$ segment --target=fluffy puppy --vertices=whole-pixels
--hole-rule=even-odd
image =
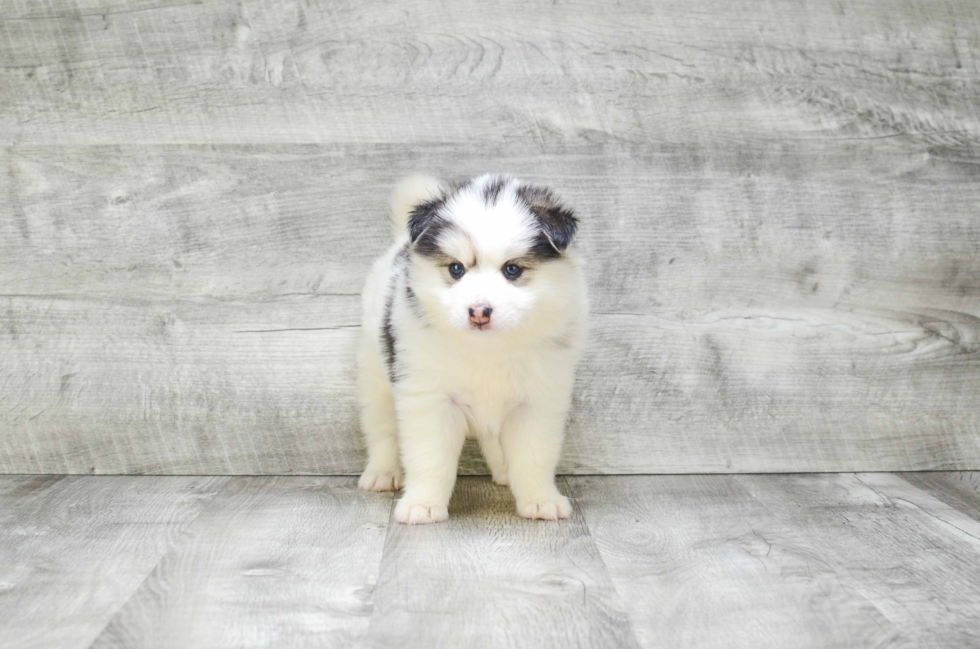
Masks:
[[[572,391],[574,369],[583,346],[588,308],[582,269],[573,244],[578,219],[548,190],[506,176],[486,175],[462,183],[442,184],[428,177],[410,177],[397,186],[391,205],[397,241],[373,266],[363,293],[363,338],[359,351],[359,386],[362,428],[370,457],[358,485],[363,489],[377,491],[400,489],[404,477],[405,491],[394,511],[398,522],[415,524],[445,521],[465,437],[475,437],[498,485],[510,485],[521,517],[553,520],[570,516],[570,501],[556,490],[554,472],[559,458]]]

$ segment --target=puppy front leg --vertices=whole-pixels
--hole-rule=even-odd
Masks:
[[[518,513],[525,518],[552,520],[567,518],[571,512],[569,500],[558,491],[555,485],[555,471],[560,455],[563,440],[566,415],[565,411],[551,412],[528,405],[524,405],[510,417],[501,433],[501,442],[507,465],[511,489],[516,501]]]
[[[395,509],[395,518],[399,523],[420,524],[441,522],[448,519],[448,505],[455,483],[459,458],[466,432],[466,416],[447,398],[408,397],[400,399],[398,405],[400,446],[405,474],[405,490]]]

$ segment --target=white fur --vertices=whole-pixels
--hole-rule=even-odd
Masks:
[[[373,266],[363,292],[363,336],[359,352],[359,387],[362,425],[370,460],[359,482],[360,488],[378,491],[399,489],[404,480],[405,490],[394,513],[401,523],[432,523],[446,520],[460,452],[466,435],[477,438],[497,485],[510,485],[520,516],[553,520],[570,515],[570,502],[555,488],[554,471],[559,459],[571,397],[574,369],[584,342],[588,307],[581,265],[573,244],[558,258],[538,263],[517,282],[508,281],[500,269],[511,260],[526,257],[537,223],[514,193],[520,182],[510,179],[494,205],[487,207],[483,188],[496,177],[478,177],[447,201],[442,212],[457,227],[445,230],[439,241],[444,252],[467,267],[466,275],[454,282],[445,267],[413,251],[406,260],[404,250],[410,244],[405,224],[414,205],[442,193],[433,178],[415,177],[399,185],[391,204],[398,239]],[[383,336],[386,302],[391,295],[391,329],[395,341],[397,381],[391,382]],[[493,310],[489,329],[477,330],[470,326],[468,306],[487,302]],[[406,293],[406,282],[417,297],[419,307],[413,308]]]

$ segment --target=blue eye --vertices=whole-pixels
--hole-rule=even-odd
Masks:
[[[523,272],[523,268],[513,263],[509,263],[504,266],[502,270],[505,277],[509,280],[515,280],[520,277]]]
[[[449,265],[448,269],[450,274],[453,279],[458,279],[462,277],[465,273],[465,268],[460,262],[454,262]]]

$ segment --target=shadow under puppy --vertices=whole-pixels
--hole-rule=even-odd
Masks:
[[[372,267],[363,294],[363,336],[358,354],[361,422],[370,458],[358,486],[376,492],[401,488],[404,473],[405,491],[395,509],[395,519],[403,523],[432,523],[446,520],[460,453],[466,436],[476,437],[497,485],[510,485],[521,517],[553,520],[570,516],[570,501],[556,490],[554,473],[560,454],[572,391],[574,370],[584,343],[588,308],[582,269],[573,245],[578,219],[548,190],[506,176],[486,175],[465,182],[444,184],[425,176],[402,180],[393,195],[391,205],[397,241]]]

